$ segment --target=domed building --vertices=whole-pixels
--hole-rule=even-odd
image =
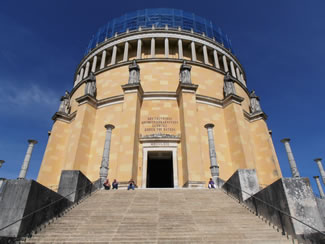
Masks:
[[[140,188],[163,187],[177,188],[186,187],[205,187],[209,178],[226,180],[238,169],[256,169],[260,187],[268,185],[281,177],[281,172],[269,130],[266,123],[266,116],[261,108],[258,96],[247,88],[245,72],[241,64],[234,54],[232,46],[226,34],[209,21],[194,14],[174,9],[146,9],[126,14],[109,22],[94,35],[89,44],[84,57],[76,69],[72,90],[62,97],[58,112],[53,117],[54,122],[38,177],[40,183],[47,186],[58,185],[62,170],[79,170],[92,181],[99,179],[117,179],[122,187],[132,178]]]

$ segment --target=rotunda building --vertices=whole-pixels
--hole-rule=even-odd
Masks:
[[[281,177],[281,171],[266,122],[266,116],[259,103],[259,97],[248,89],[244,69],[234,54],[229,38],[217,27],[209,21],[193,14],[174,9],[146,9],[126,14],[109,22],[96,33],[91,40],[84,56],[76,70],[72,89],[62,97],[58,112],[53,117],[54,122],[37,180],[46,186],[58,185],[62,170],[79,170],[92,181],[108,178],[118,180],[122,186],[132,178],[140,188],[163,187],[179,188],[184,187],[204,187],[210,178],[226,180],[238,169],[256,169],[260,187],[268,185]]]

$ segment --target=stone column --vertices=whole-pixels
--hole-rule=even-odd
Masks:
[[[97,61],[97,55],[95,55],[93,59],[91,72],[95,73],[94,72],[96,71]]]
[[[88,76],[89,72],[90,64],[89,60],[86,64],[86,69],[85,70],[84,77],[82,78],[86,78]]]
[[[240,72],[238,67],[236,67],[236,72],[238,81],[239,80],[241,80]]]
[[[155,38],[152,38],[151,41],[151,58],[154,58],[155,56]]]
[[[102,53],[101,64],[100,65],[100,69],[103,69],[105,65],[106,61],[107,52],[105,49]]]
[[[204,63],[207,64],[208,64],[208,56],[207,49],[206,45],[203,45],[203,49]]]
[[[105,124],[106,131],[106,135],[105,140],[103,153],[100,170],[99,177],[100,175],[100,186],[102,187],[108,175],[109,165],[109,157],[111,140],[112,130],[116,127],[112,126],[114,125],[108,124],[106,126]]]
[[[141,55],[142,53],[141,52],[142,40],[140,39],[138,39],[137,46],[137,59],[141,59]]]
[[[26,176],[30,161],[34,145],[38,143],[37,142],[36,140],[31,140],[31,139],[27,141],[29,143],[27,151],[25,156],[24,161],[21,168],[18,179],[24,179]]]
[[[169,42],[168,38],[165,38],[165,57],[168,58],[169,54]]]
[[[125,42],[124,47],[124,52],[123,59],[124,63],[126,61],[128,61],[128,57],[129,43],[127,42]]]
[[[178,56],[179,59],[183,59],[183,48],[182,41],[180,38],[178,41],[178,54],[179,58]]]
[[[243,74],[241,74],[241,80],[246,87],[246,82],[244,78]]]
[[[191,49],[192,57],[192,61],[197,61],[196,53],[195,44],[192,40],[191,45]]]
[[[313,177],[316,181],[316,182],[320,195],[321,198],[325,198],[325,195],[320,182],[319,177],[320,176],[313,176]]]
[[[317,163],[320,173],[320,174],[322,178],[323,183],[325,184],[325,172],[323,168],[321,158],[317,158],[313,160]]]
[[[83,79],[84,69],[83,67],[80,72],[79,81],[79,82]]]
[[[230,71],[229,70],[227,62],[227,59],[225,55],[223,55],[223,59],[224,71],[226,72]]]
[[[236,78],[237,78],[236,75],[233,61],[230,61],[231,72],[233,77]]]
[[[75,87],[77,85],[79,81],[79,77],[80,75],[78,73],[75,81],[74,84]]]
[[[111,61],[111,65],[117,64],[116,63],[116,57],[117,51],[117,47],[116,44],[113,48]]]
[[[290,139],[289,138],[285,138],[280,141],[283,143],[284,143],[288,158],[290,166],[291,171],[292,173],[292,177],[300,177],[300,175],[296,165],[295,159],[294,159],[292,151],[289,143],[290,141]]]
[[[220,67],[217,51],[215,50],[213,50],[214,62],[216,68],[220,69]]]
[[[207,129],[208,135],[209,148],[210,164],[211,165],[210,168],[211,174],[214,182],[217,184],[218,180],[219,172],[219,167],[217,163],[217,158],[215,148],[214,138],[213,134],[213,130],[214,124],[208,123],[210,124],[206,124],[205,127]]]

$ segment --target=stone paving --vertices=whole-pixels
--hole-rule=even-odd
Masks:
[[[236,201],[219,190],[195,189],[137,189],[133,191],[122,190],[114,191],[99,191],[78,205],[62,217],[56,220],[40,232],[25,242],[30,243],[220,243],[224,244],[233,243],[250,244],[293,243],[288,239],[250,212]]]

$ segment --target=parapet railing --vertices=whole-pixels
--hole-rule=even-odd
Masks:
[[[286,232],[283,219],[283,215],[302,224],[306,226],[311,229],[325,238],[325,233],[308,224],[284,211],[265,201],[257,197],[252,194],[245,191],[232,184],[221,179],[217,179],[221,182],[224,182],[222,186],[221,187],[225,192],[228,196],[230,192],[229,189],[231,187],[237,190],[237,194],[233,192],[232,196],[238,200],[240,204],[243,204],[250,208],[252,207],[246,201],[241,198],[241,193],[243,193],[249,196],[250,196],[250,200],[251,200],[254,207],[256,217],[257,216],[260,216],[259,215],[263,217],[263,215],[259,213],[258,208],[257,202],[264,204],[274,210],[278,215],[281,227],[282,233],[282,235],[286,235]],[[263,218],[270,220],[268,221],[272,222],[272,220],[271,220],[266,217]],[[272,223],[276,225],[278,224]]]
[[[31,217],[36,214],[39,213],[45,209],[49,208],[54,205],[61,201],[68,200],[67,198],[71,195],[83,189],[87,189],[87,187],[91,187],[89,193],[85,195],[81,198],[75,202],[72,202],[70,205],[68,202],[67,207],[66,207],[61,210],[58,214],[47,220],[42,223],[38,224],[35,228],[22,236],[14,238],[10,238],[10,236],[8,239],[15,241],[19,241],[25,238],[26,237],[31,237],[32,233],[37,233],[37,230],[41,230],[40,226],[44,226],[50,223],[52,219],[58,218],[62,216],[69,210],[73,208],[86,198],[90,196],[93,193],[99,190],[100,188],[101,187],[93,189],[94,184],[95,185],[96,181],[92,181],[94,182],[89,183],[85,186],[78,188],[72,192],[54,201],[53,201],[46,205],[24,216],[5,226],[0,228],[0,232],[13,225],[21,221]],[[58,186],[51,186],[49,187],[54,187],[58,188]],[[7,237],[0,237],[1,242],[1,238],[5,238]],[[53,189],[48,188],[51,190]]]

